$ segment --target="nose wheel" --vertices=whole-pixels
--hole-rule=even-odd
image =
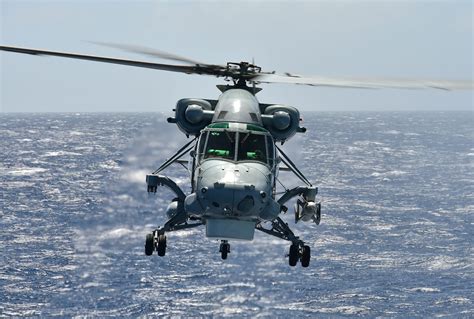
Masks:
[[[228,253],[230,253],[230,245],[227,240],[222,240],[220,246],[219,252],[221,253],[221,257],[223,260],[227,259]]]

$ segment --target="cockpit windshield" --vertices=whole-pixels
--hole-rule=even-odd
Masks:
[[[239,139],[238,154],[237,161],[250,160],[254,160],[262,162],[267,163],[267,159],[266,144],[265,135],[257,134],[253,134],[249,132],[247,133],[239,133]]]
[[[209,131],[202,134],[199,144],[199,155],[200,159],[220,158],[235,161],[258,161],[273,166],[274,160],[273,144],[270,136],[266,134],[247,132],[233,132],[226,130],[217,130],[215,131]]]
[[[210,131],[208,135],[207,143],[203,159],[212,158],[223,158],[233,160],[234,158],[235,150],[236,132],[220,131]]]

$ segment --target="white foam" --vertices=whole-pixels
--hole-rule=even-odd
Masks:
[[[441,290],[437,288],[425,287],[415,287],[407,290],[414,292],[433,293],[437,293],[442,291]]]
[[[125,237],[133,233],[133,231],[129,229],[125,228],[119,228],[107,232],[104,234],[102,235],[106,238],[120,238]]]
[[[429,270],[448,270],[455,266],[458,262],[459,261],[455,258],[448,256],[436,256],[435,258],[426,262],[426,265]]]
[[[6,130],[0,129],[0,135],[11,137],[20,135],[18,134],[20,133],[10,130]]]
[[[136,169],[138,170],[133,170],[124,172],[121,176],[121,179],[134,183],[145,184],[146,176],[146,175],[150,173],[148,170],[143,170],[145,169],[140,170]]]
[[[382,132],[385,134],[396,135],[401,134],[401,132],[396,130],[391,130],[387,131]]]
[[[386,224],[384,225],[369,225],[366,227],[372,230],[381,231],[391,230],[396,226],[394,225],[390,225]]]
[[[377,145],[378,146],[384,145],[384,143],[374,141],[370,141],[366,140],[364,141],[357,141],[353,143],[354,145],[367,146]]]
[[[9,189],[16,188],[20,188],[31,187],[35,185],[35,184],[31,182],[15,181],[7,181],[9,182],[0,183],[1,187],[7,188]]]
[[[333,314],[354,315],[358,315],[367,314],[370,309],[370,308],[365,307],[351,306],[340,306],[331,308],[327,307],[319,308],[314,312],[329,313]]]
[[[400,176],[408,174],[408,172],[397,170],[393,170],[395,171],[379,172],[375,172],[371,174],[371,176],[376,177],[383,177],[396,176]]]
[[[118,164],[113,160],[109,160],[107,161],[100,164],[99,163],[99,167],[106,169],[118,169],[120,168]]]
[[[94,149],[94,147],[90,146],[81,146],[79,147],[75,147],[74,150],[77,151],[81,151],[92,152]]]
[[[76,152],[60,151],[49,151],[51,152],[47,152],[43,155],[41,156],[46,157],[50,157],[67,156],[81,156],[82,154]]]
[[[2,167],[4,168],[0,168],[0,174],[16,176],[23,176],[36,174],[41,173],[48,171],[48,169],[36,167],[18,167],[8,168]]]
[[[71,131],[68,133],[72,136],[81,136],[85,135],[85,133],[78,131]]]

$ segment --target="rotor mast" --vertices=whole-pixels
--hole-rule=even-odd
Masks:
[[[235,88],[247,90],[254,95],[263,89],[255,87],[255,83],[253,80],[261,71],[261,67],[251,63],[244,61],[239,62],[227,62],[226,68],[224,72],[224,76],[226,81],[232,81],[234,85],[217,85],[218,89],[223,92],[229,89]],[[247,82],[251,82],[253,86],[249,86]]]

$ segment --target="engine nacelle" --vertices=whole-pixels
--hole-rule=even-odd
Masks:
[[[178,101],[175,110],[175,119],[168,119],[168,122],[172,122],[176,123],[181,131],[187,135],[198,135],[202,129],[211,123],[212,118],[214,114],[211,103],[207,100],[199,99],[186,98]]]
[[[290,106],[278,105],[272,105],[265,108],[264,113],[262,117],[264,127],[271,133],[275,141],[279,141],[283,142],[288,139],[292,137],[296,132],[300,131],[304,131],[304,129],[299,127],[299,122],[300,118],[299,111],[295,108]]]

